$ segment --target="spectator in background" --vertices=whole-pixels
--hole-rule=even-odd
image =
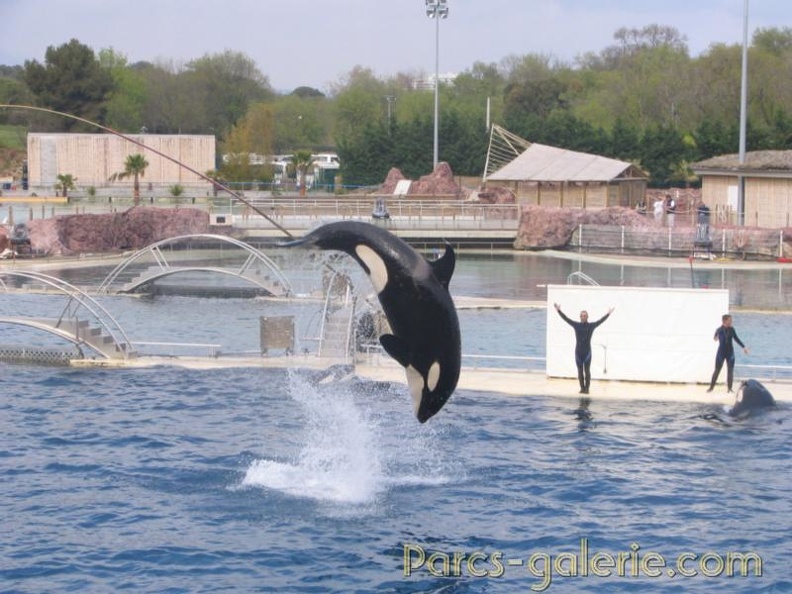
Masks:
[[[664,200],[658,197],[653,206],[653,212],[655,221],[659,222],[663,220],[662,219],[664,208]]]
[[[673,227],[674,223],[676,208],[676,203],[674,199],[671,194],[667,194],[665,201],[665,209],[667,217],[667,223],[669,227]]]

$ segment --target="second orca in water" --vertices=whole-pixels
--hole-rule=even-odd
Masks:
[[[772,408],[776,406],[774,398],[764,385],[753,378],[743,382],[737,392],[735,404],[728,412],[729,416],[734,417],[744,417],[759,409]]]

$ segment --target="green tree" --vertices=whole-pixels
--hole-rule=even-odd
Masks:
[[[92,49],[73,38],[71,41],[58,47],[49,46],[45,53],[45,61],[43,65],[34,60],[25,62],[23,79],[35,97],[38,105],[85,118],[104,124],[108,98],[114,86],[111,74],[101,66]],[[71,130],[78,127],[74,120],[64,118],[57,121],[63,130]]]
[[[219,136],[224,136],[239,119],[244,117],[251,103],[271,100],[274,94],[269,84],[268,78],[261,73],[254,61],[243,53],[227,50],[219,54],[209,54],[188,63],[184,71],[180,76],[188,83],[188,87],[200,104],[200,125],[204,131],[212,131]]]
[[[318,90],[312,87],[304,86],[300,86],[295,89],[290,95],[295,96],[301,98],[324,98],[325,94]]]
[[[480,121],[482,129],[487,130],[487,111],[489,107],[489,122],[503,122],[504,98],[504,91],[506,87],[506,79],[495,63],[487,64],[477,61],[473,66],[456,77],[453,83],[448,89],[444,89],[446,102],[459,112],[462,118]]]
[[[144,62],[132,65],[130,69],[143,81],[143,94],[145,98],[142,108],[142,121],[148,132],[162,134],[185,133],[211,133],[216,132],[205,127],[204,123],[202,98],[189,79],[172,64],[162,63],[155,64]]]
[[[111,181],[119,181],[131,177],[133,178],[133,202],[134,206],[138,206],[140,201],[140,192],[139,179],[144,176],[146,170],[149,165],[149,163],[142,154],[137,153],[127,156],[123,171],[112,174],[109,179]]]
[[[732,122],[739,122],[740,106],[741,50],[739,45],[714,44],[691,64],[692,71],[690,92],[696,99],[688,104],[694,121],[691,127],[694,129],[705,121],[718,122],[726,127]]]
[[[62,193],[62,196],[68,198],[68,192],[75,188],[76,177],[75,179],[72,174],[60,174],[56,176],[58,181],[55,186],[56,190]]]
[[[347,75],[345,83],[333,90],[335,110],[336,133],[338,137],[348,139],[362,134],[367,127],[382,120],[385,109],[384,97],[388,96],[388,87],[375,76],[371,70],[357,66]]]
[[[30,104],[34,102],[33,96],[23,79],[24,71],[21,66],[0,66],[0,103],[9,104]],[[24,114],[20,114],[20,110],[3,110],[0,114],[0,123],[16,123],[24,121]]]
[[[507,61],[508,67],[507,81],[504,91],[504,117],[506,121],[517,122],[535,117],[544,118],[557,109],[566,108],[565,95],[567,88],[561,74],[563,66],[553,61],[549,55],[531,54],[519,58],[515,56]]]
[[[224,161],[220,172],[223,178],[236,182],[248,182],[257,179],[261,181],[272,181],[272,169],[269,163],[269,159],[272,155],[272,145],[274,126],[273,122],[274,118],[271,104],[256,103],[251,105],[246,115],[234,126],[223,144],[224,148]],[[265,163],[256,165],[251,162],[251,158]]]
[[[306,194],[306,178],[307,172],[314,162],[311,152],[307,150],[297,150],[294,155],[292,161],[300,180],[300,195],[303,196]]]
[[[610,150],[606,153],[616,158],[629,161],[638,158],[639,152],[639,143],[640,135],[636,128],[629,127],[621,118],[617,118],[616,122],[611,132],[611,145]]]
[[[678,130],[668,126],[661,126],[648,129],[642,137],[640,161],[643,167],[649,171],[652,185],[663,187],[667,187],[671,181],[674,172],[680,170],[680,163],[687,160],[691,149],[685,142],[683,137]]]
[[[752,39],[752,46],[777,56],[789,55],[792,50],[792,27],[787,27],[779,28],[773,27],[771,28],[758,28],[754,33]]]
[[[705,118],[699,123],[694,132],[695,143],[697,148],[696,160],[702,160],[715,156],[735,152],[735,147],[738,147],[739,137],[738,121],[730,126],[715,119]]]
[[[138,132],[144,127],[143,112],[147,97],[145,80],[138,71],[129,67],[126,57],[110,48],[100,50],[98,57],[100,65],[109,72],[114,82],[114,87],[109,95],[107,103],[106,124],[112,128],[126,132]]]
[[[399,156],[394,153],[397,142],[393,139],[400,124],[394,124],[390,130],[386,121],[379,121],[368,125],[359,136],[343,138],[339,140],[337,149],[341,163],[341,168],[340,172],[347,185],[358,186],[369,186],[381,183],[391,167],[396,167],[400,165]],[[405,151],[413,154],[421,154],[414,151],[410,151],[402,139],[399,144]],[[409,171],[401,170],[409,176]],[[431,167],[431,155],[428,162]]]
[[[278,98],[272,104],[274,121],[273,148],[276,154],[291,153],[302,147],[310,147],[314,149],[326,148],[333,145],[331,133],[333,122],[330,102],[326,97],[310,96],[302,97],[296,94],[292,94]]]

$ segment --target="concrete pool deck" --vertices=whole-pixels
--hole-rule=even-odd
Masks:
[[[72,360],[71,365],[77,367],[145,368],[159,366],[172,366],[193,369],[242,368],[286,368],[315,370],[328,369],[334,366],[348,366],[358,377],[373,381],[407,385],[404,369],[386,355],[372,354],[353,364],[346,360],[325,358],[309,355],[247,357],[175,357],[145,356],[124,360]],[[462,367],[457,388],[470,391],[491,392],[518,397],[545,396],[579,398],[577,379],[555,378],[547,377],[544,372],[518,369],[503,369],[479,367]],[[735,394],[726,393],[725,384],[721,381],[712,393],[706,392],[706,384],[642,382],[594,379],[587,397],[593,399],[624,400],[644,400],[729,405],[734,404]],[[783,380],[766,380],[758,378],[778,402],[792,402],[792,382]],[[737,377],[734,386],[736,391],[741,381]]]

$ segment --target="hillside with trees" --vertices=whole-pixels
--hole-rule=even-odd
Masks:
[[[433,93],[414,73],[379,79],[367,66],[357,66],[325,91],[303,86],[288,94],[278,94],[269,86],[265,64],[255,64],[248,56],[230,50],[197,58],[185,64],[134,62],[110,48],[95,51],[74,39],[64,45],[48,48],[43,64],[31,59],[22,66],[0,66],[0,103],[32,104],[78,115],[123,132],[215,134],[222,153],[273,155],[306,151],[337,150],[345,185],[380,184],[391,167],[398,167],[406,176],[416,178],[432,169]],[[716,43],[699,56],[691,57],[685,37],[674,28],[651,24],[641,29],[621,28],[614,33],[613,44],[566,63],[546,54],[509,55],[497,63],[476,63],[440,89],[440,159],[449,163],[455,174],[477,176],[483,173],[488,140],[487,117],[527,140],[632,161],[649,172],[653,186],[683,185],[692,181],[688,164],[717,155],[738,152],[741,46]],[[747,142],[749,150],[792,149],[792,28],[757,29],[749,47],[749,96]],[[0,109],[0,130],[57,131],[94,131],[77,122],[23,110]],[[266,181],[273,173],[266,167],[250,167],[245,160],[231,159],[216,173],[229,181]],[[9,135],[0,134],[0,144],[7,145]]]

